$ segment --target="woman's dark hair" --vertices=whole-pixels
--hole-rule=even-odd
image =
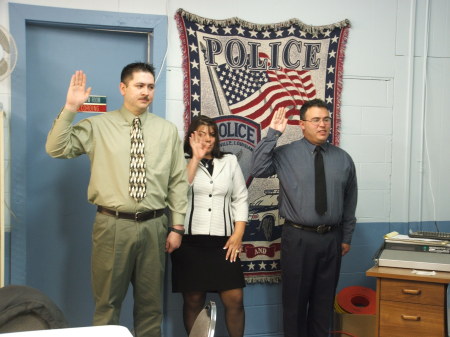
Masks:
[[[192,158],[192,149],[190,145],[189,138],[193,132],[197,130],[199,127],[204,125],[213,129],[215,141],[212,151],[212,156],[215,158],[222,158],[225,153],[220,150],[219,141],[219,136],[218,129],[217,125],[213,119],[209,117],[201,114],[198,118],[193,119],[185,135],[184,144],[184,151],[187,155],[188,158]]]

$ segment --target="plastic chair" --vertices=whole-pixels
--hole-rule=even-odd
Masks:
[[[213,337],[215,333],[216,319],[217,312],[216,305],[214,301],[210,301],[202,310],[197,317],[191,330],[189,337]]]

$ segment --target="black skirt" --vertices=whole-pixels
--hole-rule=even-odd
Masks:
[[[184,235],[181,246],[171,254],[172,268],[172,292],[188,292],[192,291],[211,292],[216,292],[245,287],[245,282],[239,258],[234,262],[225,259],[227,250],[223,249],[229,237],[202,235]]]

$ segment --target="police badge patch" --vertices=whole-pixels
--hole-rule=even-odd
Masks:
[[[261,139],[261,134],[260,125],[252,120],[244,117],[232,115],[213,117],[218,127],[221,151],[232,153],[236,155],[248,187],[251,183],[250,170],[251,157],[254,149]]]

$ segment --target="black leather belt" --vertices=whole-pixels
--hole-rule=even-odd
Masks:
[[[329,232],[333,230],[339,226],[328,225],[324,225],[324,224],[316,226],[306,226],[301,224],[297,224],[287,220],[286,223],[287,224],[295,228],[307,231],[314,232],[321,234],[324,234]]]
[[[139,222],[145,221],[151,219],[157,218],[163,215],[164,213],[164,209],[162,209],[150,211],[131,213],[123,212],[119,212],[115,210],[106,208],[101,206],[98,206],[96,211],[102,214],[116,217],[116,218],[132,220]]]

